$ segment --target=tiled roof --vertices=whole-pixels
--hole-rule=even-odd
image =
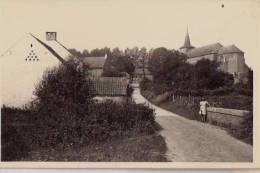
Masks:
[[[126,93],[128,81],[127,80],[125,77],[99,77],[101,78],[96,78],[92,80],[90,82],[92,86],[91,88],[94,95],[99,96],[126,96],[127,92]]]
[[[220,48],[218,53],[221,54],[236,53],[243,53],[243,51],[238,48],[234,45],[232,45],[223,47]]]
[[[187,54],[189,58],[192,58],[205,55],[211,54],[218,53],[219,49],[223,47],[220,43],[216,43],[212,44],[205,46],[200,47],[191,49],[188,53],[189,54]]]
[[[103,68],[104,65],[106,61],[106,57],[105,56],[103,57],[85,57],[83,60],[84,63],[88,65],[91,69],[99,68]]]

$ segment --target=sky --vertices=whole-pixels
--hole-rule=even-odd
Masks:
[[[135,46],[148,48],[165,47],[171,49],[179,49],[183,44],[187,28],[188,27],[192,46],[197,47],[218,42],[225,46],[234,44],[245,52],[245,59],[247,64],[254,69],[259,47],[258,21],[260,0],[164,0],[47,0],[43,1],[37,0],[0,0],[0,52],[1,54],[27,33],[31,33],[45,40],[45,31],[56,31],[58,40],[68,48],[75,48],[79,50],[107,47],[131,48]]]

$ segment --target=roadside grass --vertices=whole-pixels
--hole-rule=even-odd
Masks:
[[[107,141],[103,143],[100,143],[83,145],[80,147],[76,147],[64,149],[59,148],[51,149],[46,149],[36,150],[29,152],[27,156],[21,159],[21,161],[76,161],[99,162],[167,162],[165,155],[167,149],[166,144],[163,137],[157,133],[149,135],[142,135],[134,134],[130,137],[123,137],[116,140]]]
[[[121,135],[111,136],[102,141],[92,139],[82,143],[76,144],[70,144],[62,145],[58,144],[47,147],[43,147],[38,145],[34,145],[33,141],[35,133],[33,132],[34,126],[28,124],[28,119],[30,119],[29,123],[34,121],[31,111],[15,108],[8,108],[6,107],[1,109],[2,113],[2,127],[1,146],[2,161],[85,161],[96,162],[109,161],[132,162],[166,162],[167,160],[166,156],[165,156],[167,148],[164,138],[158,133],[162,129],[157,122],[155,122],[149,125],[149,120],[145,123],[140,123],[144,120],[138,120],[139,123],[131,129],[117,129],[117,133]],[[92,133],[98,130],[103,125],[97,125],[92,131]],[[131,116],[136,118],[139,116]],[[105,135],[102,132],[101,135]]]
[[[193,106],[187,106],[176,104],[172,102],[167,99],[157,99],[162,96],[156,96],[155,94],[148,90],[144,90],[146,91],[142,91],[141,94],[147,99],[157,106],[161,107],[162,108],[177,114],[189,119],[193,120],[197,120],[200,121],[200,118],[197,113],[198,112],[198,108]]]
[[[166,99],[165,100],[159,99],[157,98],[161,96],[156,96],[155,94],[150,91],[146,90],[147,91],[142,91],[141,94],[151,102],[156,105],[162,108],[177,114],[183,117],[193,120],[201,121],[201,119],[199,115],[198,116],[199,109],[200,108],[195,106],[185,105],[175,104],[175,103]],[[235,127],[229,126],[216,122],[212,122],[211,124],[219,127],[224,129],[225,130],[232,136],[242,141],[251,145],[253,145],[253,116],[251,111],[251,114],[246,118],[241,127]]]

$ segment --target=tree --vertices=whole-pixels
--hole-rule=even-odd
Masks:
[[[69,51],[73,56],[78,57],[82,57],[82,56],[81,52],[73,48],[71,49],[69,49]]]
[[[82,67],[82,70],[78,68],[78,64],[76,64],[73,58],[66,63],[45,72],[43,78],[37,86],[34,93],[36,97],[35,120],[34,124],[36,128],[38,141],[40,145],[47,146],[56,146],[56,144],[66,145],[72,143],[76,143],[82,140],[85,136],[84,131],[86,131],[87,125],[83,122],[88,114],[90,107],[89,107],[92,103],[92,96],[91,91],[89,83],[86,78],[84,70],[87,68]]]
[[[89,52],[87,49],[84,49],[82,53],[82,54],[84,57],[88,57],[90,53]]]
[[[142,47],[139,52],[138,61],[138,65],[140,65],[142,69],[144,77],[145,77],[145,68],[147,67],[148,57],[147,49],[144,47]]]
[[[182,54],[178,52],[173,52],[163,47],[154,50],[148,62],[148,67],[153,76],[154,80],[154,82],[159,83],[163,83],[167,85],[168,87],[172,87],[172,83],[178,82],[179,78],[178,72],[179,68],[186,64],[186,60],[185,55]]]
[[[248,77],[247,88],[253,90],[253,71],[250,67],[248,70]]]
[[[135,67],[132,62],[130,58],[127,56],[121,56],[117,57],[108,57],[108,58],[104,66],[104,69],[103,76],[111,77],[114,76],[122,76],[122,73],[129,73],[127,74],[132,75],[134,71]]]
[[[219,64],[216,60],[212,61],[208,59],[201,59],[195,64],[193,72],[194,74],[193,82],[197,85],[195,85],[197,89],[213,89],[224,86],[229,86],[233,85],[234,81],[233,77],[231,74],[218,70]]]
[[[123,55],[123,52],[117,47],[112,49],[112,54],[111,52],[112,55],[110,56],[115,57],[119,57]]]

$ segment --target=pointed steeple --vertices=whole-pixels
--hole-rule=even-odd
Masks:
[[[180,49],[181,52],[186,53],[191,49],[195,48],[191,45],[190,40],[189,34],[188,31],[188,26],[187,29],[185,39],[184,44]]]
[[[191,47],[189,35],[188,30],[188,28],[187,28],[185,40],[184,45],[185,46],[182,46],[187,48]]]

